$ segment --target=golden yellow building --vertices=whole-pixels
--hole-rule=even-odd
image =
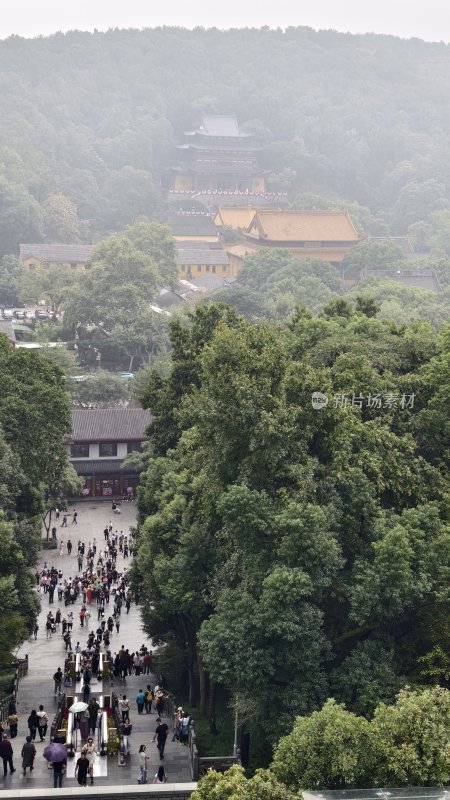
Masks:
[[[20,244],[19,258],[23,266],[41,273],[53,267],[68,267],[77,270],[84,270],[92,252],[93,247],[90,245],[78,245],[30,243],[31,244]]]
[[[250,223],[242,232],[248,246],[257,249],[263,247],[284,248],[289,250],[297,256],[307,258],[317,258],[332,263],[339,263],[360,239],[347,211],[282,211],[263,208],[256,210]]]
[[[217,212],[214,218],[214,224],[219,227],[226,226],[239,230],[246,228],[249,226],[253,219],[255,214],[255,209],[246,207],[231,207],[220,207]]]
[[[210,248],[201,246],[184,246],[181,241],[177,247],[177,269],[178,278],[187,279],[193,279],[208,274],[215,274],[222,278],[230,277],[233,273],[231,271],[230,260],[226,251],[218,247]]]

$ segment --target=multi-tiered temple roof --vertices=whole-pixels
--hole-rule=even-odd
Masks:
[[[184,133],[183,140],[176,148],[174,163],[166,173],[167,188],[174,193],[197,195],[263,195],[265,190],[264,173],[258,165],[257,157],[259,150],[251,134],[241,131],[235,116],[206,115],[198,128]]]

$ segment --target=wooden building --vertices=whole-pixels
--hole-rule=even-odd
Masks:
[[[252,135],[241,131],[235,116],[229,115],[205,115],[197,129],[184,132],[183,141],[177,145],[173,164],[166,172],[165,176],[167,189],[180,193],[212,193],[263,194],[265,189],[264,174],[257,162],[258,150]]]
[[[124,459],[129,454],[140,450],[142,443],[148,439],[146,431],[151,421],[151,414],[147,409],[125,407],[125,408],[89,409],[72,410],[72,432],[65,440],[70,462],[77,472],[85,480],[81,496],[90,497],[118,497],[126,493],[129,488],[134,494],[138,481],[138,472],[133,468],[122,469]]]

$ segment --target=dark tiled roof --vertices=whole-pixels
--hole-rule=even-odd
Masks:
[[[214,290],[223,288],[229,285],[229,280],[213,273],[207,273],[207,274],[194,278],[192,278],[190,282],[196,287],[200,287],[206,290]]]
[[[169,226],[174,236],[181,236],[185,235],[190,236],[198,235],[205,236],[216,236],[217,238],[218,233],[217,229],[209,215],[203,215],[199,214],[195,215],[183,214],[171,215],[169,219]]]
[[[186,250],[199,250],[197,249],[206,250],[221,250],[222,248],[218,241],[212,242],[203,241],[195,240],[188,240],[184,241],[179,241],[178,243],[179,249]],[[218,232],[216,228],[216,233]]]
[[[101,459],[99,460],[76,460],[71,462],[78,475],[86,476],[88,475],[111,474],[120,474],[122,470],[123,459]],[[131,468],[125,470],[125,472],[132,474],[136,472],[136,470]]]
[[[405,269],[391,271],[387,270],[364,270],[360,277],[373,276],[391,280],[404,285],[426,290],[436,293],[440,293],[442,289],[435,271],[433,270],[418,270],[416,271]]]
[[[52,244],[33,243],[29,244],[20,244],[20,260],[24,260],[30,257],[34,257],[40,260],[51,262],[86,263],[89,259],[93,248],[91,245],[61,244]]]
[[[387,241],[391,242],[401,248],[406,255],[412,254],[415,252],[411,241],[409,237],[395,236],[369,236],[367,241],[382,242]]]
[[[205,249],[189,248],[185,249],[180,246],[177,249],[177,254],[176,259],[178,264],[183,265],[229,265],[229,258],[226,251],[217,249]]]
[[[162,308],[166,308],[170,307],[174,305],[179,305],[183,303],[184,299],[182,295],[175,291],[164,289],[160,291],[160,292],[156,300],[157,305]]]
[[[151,420],[150,411],[139,408],[108,408],[106,409],[78,409],[72,411],[72,429],[71,438],[74,442],[123,441],[140,440],[146,437],[146,430]]]

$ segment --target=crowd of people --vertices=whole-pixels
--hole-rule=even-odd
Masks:
[[[67,578],[58,564],[45,562],[42,569],[36,572],[36,587],[42,602],[49,601],[45,624],[45,638],[60,636],[66,653],[63,670],[60,666],[53,675],[54,694],[78,690],[87,706],[85,711],[74,715],[74,725],[78,729],[82,745],[75,766],[75,776],[80,786],[94,783],[94,767],[96,754],[95,739],[102,711],[97,699],[92,693],[94,683],[108,680],[110,686],[121,685],[123,691],[130,676],[147,676],[135,698],[137,715],[157,713],[153,738],[162,762],[170,725],[163,721],[165,694],[162,686],[147,682],[153,671],[153,652],[143,644],[138,651],[132,651],[123,644],[113,649],[112,642],[122,640],[121,622],[130,611],[133,600],[126,565],[119,569],[118,555],[122,555],[121,564],[134,554],[133,534],[113,529],[111,520],[99,537],[100,545],[95,537],[86,545],[81,539],[74,545],[70,538],[61,541],[59,552],[62,557],[66,551],[75,566]],[[34,769],[37,742],[45,742],[50,718],[41,704],[38,709],[32,709],[27,721],[28,732],[21,751],[23,775]],[[14,773],[12,740],[17,736],[19,722],[15,700],[11,698],[8,716],[9,737],[0,722],[0,756],[3,760],[4,774]],[[125,756],[130,752],[131,708],[125,693],[117,701],[122,722],[121,733]],[[179,707],[172,721],[173,741],[186,743],[189,731],[190,717]],[[138,783],[147,783],[149,757],[146,744],[141,744],[138,751],[139,771]],[[67,758],[53,763],[54,787],[61,787],[67,763]],[[153,783],[164,783],[167,779],[162,764],[153,778]],[[57,519],[63,529],[68,527],[68,514],[63,513],[61,523],[57,512]],[[71,525],[78,526],[78,513],[74,508]],[[40,626],[36,623],[33,633],[34,639],[38,638]],[[57,528],[52,528],[52,537],[57,538]],[[77,631],[78,640],[74,643],[74,627]]]

